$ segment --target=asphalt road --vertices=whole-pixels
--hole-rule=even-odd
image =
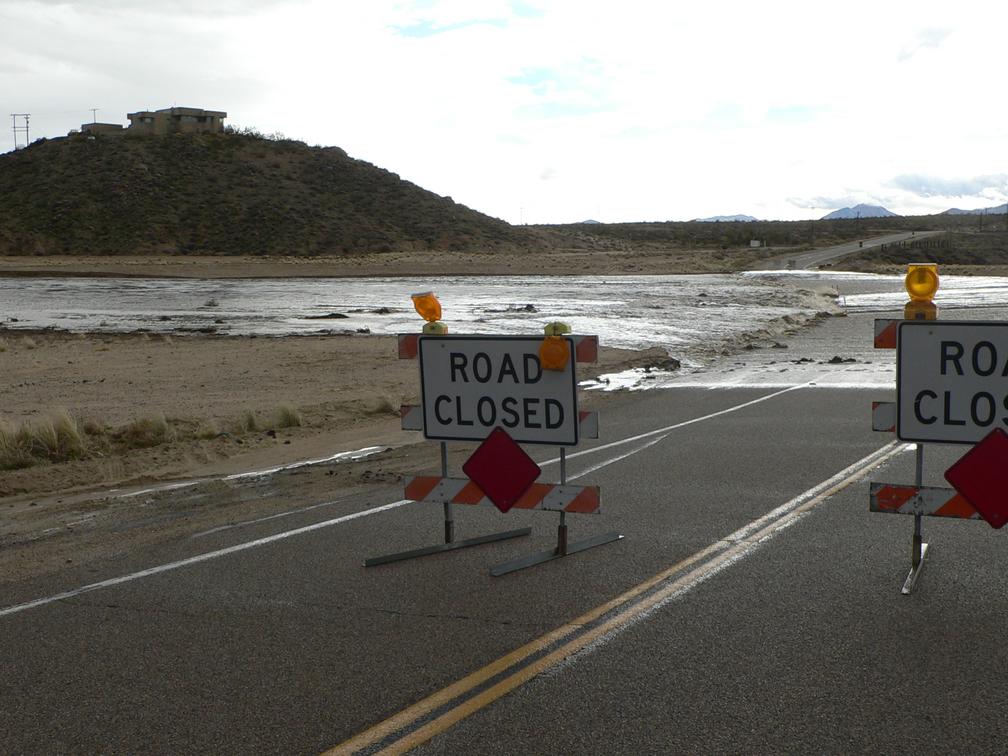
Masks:
[[[934,231],[895,233],[796,254],[791,254],[770,258],[753,264],[753,268],[761,270],[806,269],[815,269],[825,264],[834,262],[848,255],[865,250],[912,239],[923,239],[940,232]]]
[[[530,525],[532,536],[370,569],[361,566],[366,557],[436,543],[442,529],[440,506],[401,505],[402,487],[388,483],[302,513],[138,550],[114,563],[94,563],[5,587],[0,599],[0,740],[6,753],[97,752],[322,752],[462,680],[446,697],[397,721],[397,732],[371,739],[364,752],[400,742],[434,753],[997,752],[1008,734],[1001,705],[1008,691],[1004,632],[1008,563],[997,534],[983,523],[925,520],[925,534],[933,549],[914,595],[899,595],[908,567],[912,518],[868,513],[868,479],[913,482],[913,456],[890,439],[870,431],[870,400],[891,398],[891,392],[803,386],[791,388],[683,388],[623,395],[602,416],[603,436],[568,461],[568,474],[603,489],[603,514],[568,517],[571,541],[616,529],[624,539],[497,579],[489,575],[490,566],[555,544],[557,514],[458,510],[459,537]],[[926,472],[932,483],[963,450],[957,447],[928,447]],[[535,454],[553,481],[559,470],[551,449]],[[121,581],[74,595],[74,589],[121,577]],[[865,460],[885,462],[865,475]]]

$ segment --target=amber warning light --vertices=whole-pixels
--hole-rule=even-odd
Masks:
[[[906,303],[904,310],[904,319],[911,320],[933,320],[937,318],[938,310],[933,299],[939,287],[938,267],[936,263],[911,263],[908,267],[904,282],[910,301]]]
[[[426,321],[423,327],[423,334],[443,335],[448,333],[447,325],[439,321],[442,314],[441,303],[432,291],[411,294],[411,298],[416,312]]]
[[[545,337],[539,349],[540,364],[544,369],[554,371],[565,371],[570,357],[568,342],[561,335],[572,333],[569,325],[560,321],[553,321],[544,327]]]

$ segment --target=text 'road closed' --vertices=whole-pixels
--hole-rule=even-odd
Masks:
[[[898,411],[897,434],[902,440],[959,443],[976,443],[995,427],[1008,427],[1008,324],[994,322],[933,321],[901,323],[899,331],[897,367]]]
[[[578,438],[577,396],[572,343],[567,341],[572,353],[565,371],[547,371],[540,364],[538,354],[541,337],[424,336],[418,340],[425,436],[430,439],[449,440],[482,440],[496,427],[503,427],[518,442],[576,445]]]

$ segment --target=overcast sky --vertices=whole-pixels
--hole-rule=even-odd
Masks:
[[[126,112],[181,105],[227,111],[227,122],[322,145],[334,145],[430,190],[512,223],[661,221],[740,213],[771,219],[816,218],[835,208],[867,201],[906,214],[998,205],[1008,200],[1008,3],[966,0],[845,2],[566,0],[360,0],[353,2],[302,0],[0,0],[0,150],[14,148],[11,113],[31,112],[31,138],[60,136],[92,119],[126,124]]]

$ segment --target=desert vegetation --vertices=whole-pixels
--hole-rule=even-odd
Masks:
[[[268,138],[252,133],[177,135],[166,137],[89,137],[84,135],[34,142],[30,148],[0,155],[0,193],[9,200],[0,209],[0,255],[169,254],[337,255],[398,250],[521,247],[528,244],[534,234],[477,212],[399,178],[395,174],[351,157],[337,147],[320,148],[281,138]]]
[[[844,258],[842,264],[843,269],[870,272],[892,272],[904,269],[908,262],[938,262],[943,268],[960,269],[979,268],[991,272],[1008,265],[1008,230],[992,228],[989,222],[983,232],[977,228],[952,231],[925,239],[913,240],[866,251]],[[976,225],[976,216],[971,221]]]
[[[223,430],[214,422],[168,418],[160,412],[115,427],[90,419],[82,419],[63,409],[57,410],[42,419],[23,421],[15,424],[0,420],[0,470],[17,470],[41,464],[119,455],[138,449],[146,449],[177,441],[207,440],[223,436],[240,437],[245,434],[257,432],[273,433],[277,430],[302,426],[302,415],[290,404],[282,404],[269,412],[257,414],[251,410],[246,410]]]
[[[668,272],[731,271],[783,250],[800,251],[896,231],[938,230],[962,234],[1008,231],[1008,216],[945,215],[801,221],[593,223],[513,226],[416,186],[393,173],[347,155],[339,147],[314,147],[274,134],[264,136],[251,128],[219,133],[154,137],[85,135],[37,141],[28,148],[0,155],[0,193],[7,199],[0,207],[0,255],[110,255],[349,257],[378,253],[511,253],[524,257],[552,253],[623,253],[679,255]],[[750,248],[751,240],[763,241],[766,247]]]

